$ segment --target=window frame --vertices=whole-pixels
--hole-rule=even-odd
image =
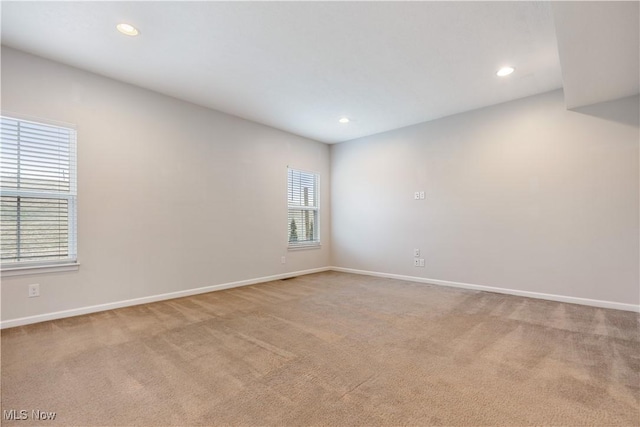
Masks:
[[[12,276],[77,270],[79,265],[78,259],[77,206],[77,199],[78,195],[77,186],[77,130],[75,125],[46,119],[31,117],[5,111],[0,111],[0,120],[5,119],[22,123],[32,123],[36,125],[56,127],[70,131],[69,144],[69,191],[51,191],[25,190],[2,188],[2,182],[0,178],[0,196],[61,200],[67,200],[67,238],[68,256],[60,259],[21,261],[0,261],[0,272],[2,277],[8,277]]]
[[[321,219],[320,221],[321,211],[320,182],[320,174],[317,172],[310,171],[287,166],[287,186],[286,190],[287,208],[287,233],[286,237],[288,251],[320,248],[321,246]],[[315,206],[298,206],[289,204],[289,179],[290,171],[311,175],[313,176],[314,186]],[[289,239],[290,238],[289,221],[289,215],[291,211],[306,211],[310,211],[315,213],[314,230],[314,239],[310,241],[305,241],[292,243]]]

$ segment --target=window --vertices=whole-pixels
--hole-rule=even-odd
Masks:
[[[56,126],[8,117],[0,116],[0,238],[2,269],[9,269],[14,267],[43,266],[58,264],[75,263],[77,259],[76,252],[76,131],[72,128]]]
[[[320,242],[319,237],[319,203],[318,199],[319,175],[314,173],[306,172],[289,168],[288,171],[288,240],[290,248],[296,248],[314,246],[319,246]]]

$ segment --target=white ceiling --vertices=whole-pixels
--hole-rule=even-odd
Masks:
[[[556,2],[552,4],[563,73],[565,101],[568,108],[574,108],[633,95],[638,93],[640,88],[640,35],[639,22],[640,14],[639,1],[630,2]]]
[[[560,88],[562,79],[551,6],[545,2],[205,2],[2,2],[2,43],[9,46],[317,140],[334,143]],[[141,35],[131,39],[114,30],[118,22],[128,22],[138,27]],[[496,69],[505,64],[515,65],[517,72],[506,78],[495,77]],[[345,126],[337,121],[344,114],[354,120]]]

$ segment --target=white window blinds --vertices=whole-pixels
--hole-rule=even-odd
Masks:
[[[77,196],[76,173],[76,133],[74,129],[18,119],[0,115],[0,239],[2,268],[29,265],[44,265],[76,261],[76,200]]]
[[[317,245],[320,243],[319,238],[319,202],[318,198],[319,176],[314,173],[306,172],[289,168],[288,171],[288,241],[290,247]]]

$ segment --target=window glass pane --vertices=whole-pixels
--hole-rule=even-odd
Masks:
[[[288,222],[288,234],[290,243],[301,242],[309,242],[317,240],[317,226],[316,228],[317,220],[317,211],[311,210],[301,210],[289,209]]]

